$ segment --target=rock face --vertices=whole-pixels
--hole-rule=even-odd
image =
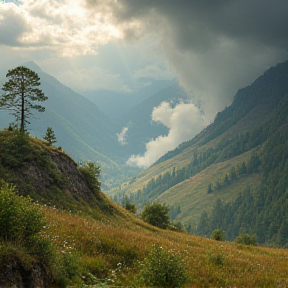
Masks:
[[[23,267],[19,267],[18,263],[11,260],[1,272],[0,270],[0,288],[45,288],[49,285],[49,280],[45,271],[44,267],[40,264],[35,264],[29,269]]]
[[[78,201],[83,200],[88,203],[89,203],[95,199],[95,192],[91,191],[82,175],[78,170],[75,161],[66,154],[58,150],[54,149],[49,152],[49,165],[44,165],[37,160],[28,162],[17,170],[17,175],[26,182],[30,183],[36,193],[43,195],[53,186],[58,188],[62,191],[64,196],[72,196],[74,200]]]

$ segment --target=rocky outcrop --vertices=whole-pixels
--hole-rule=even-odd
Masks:
[[[77,165],[73,159],[61,151],[54,149],[49,151],[49,163],[45,164],[41,163],[38,159],[28,162],[17,170],[17,175],[26,182],[29,182],[32,186],[37,194],[45,195],[45,192],[52,186],[59,188],[64,194],[72,196],[76,201],[83,200],[89,204],[95,197],[95,193],[91,191],[82,175],[78,170]]]
[[[49,284],[49,278],[44,268],[41,264],[35,264],[29,269],[19,266],[19,263],[15,261],[9,261],[4,268],[1,269],[0,274],[0,288],[46,288]]]

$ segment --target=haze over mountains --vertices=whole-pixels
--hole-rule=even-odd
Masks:
[[[41,88],[48,97],[48,99],[44,104],[47,110],[43,113],[35,113],[35,119],[30,119],[31,123],[27,128],[30,134],[34,135],[42,139],[48,126],[52,127],[57,137],[57,141],[56,146],[60,146],[77,161],[85,161],[90,160],[95,162],[102,167],[102,179],[107,183],[112,179],[124,179],[140,171],[139,168],[126,165],[127,161],[132,154],[143,154],[145,151],[145,144],[151,139],[168,133],[167,127],[160,123],[152,122],[151,115],[154,107],[158,106],[164,101],[171,101],[176,104],[187,99],[187,94],[173,81],[158,81],[140,91],[133,101],[131,95],[122,98],[118,95],[114,97],[112,103],[110,98],[106,99],[107,94],[103,94],[102,107],[109,107],[118,111],[113,119],[101,111],[96,104],[62,84],[55,78],[44,72],[33,62],[28,62],[23,65],[35,71],[40,76],[41,82]],[[15,120],[6,111],[2,110],[0,116],[0,125],[2,129]],[[132,107],[129,112],[124,112],[134,103],[138,103],[137,107]],[[121,132],[125,127],[129,127],[124,135],[120,136]],[[6,81],[4,75],[2,81]],[[149,93],[155,93],[155,95],[149,95]],[[118,106],[120,99],[121,105]],[[172,85],[171,89],[167,87]],[[123,108],[126,104],[126,110]],[[162,89],[166,86],[166,90]],[[115,101],[116,97],[119,101]]]
[[[42,88],[50,100],[45,103],[46,111],[35,116],[41,118],[31,122],[29,128],[32,134],[42,138],[48,126],[52,126],[55,131],[59,144],[78,161],[92,160],[101,165],[105,180],[104,189],[107,190],[118,184],[118,189],[113,189],[109,193],[114,200],[121,203],[124,196],[137,204],[140,209],[148,202],[158,201],[170,205],[172,219],[183,222],[188,226],[191,232],[206,236],[213,230],[220,227],[224,229],[230,239],[242,232],[256,234],[261,244],[272,242],[283,246],[287,244],[284,236],[287,226],[285,213],[276,215],[278,210],[286,211],[288,187],[285,171],[288,171],[287,150],[287,130],[288,60],[269,69],[249,86],[241,89],[236,93],[233,103],[217,114],[214,121],[197,135],[189,138],[190,132],[186,135],[188,140],[161,157],[148,169],[135,176],[140,171],[125,164],[131,154],[142,161],[147,155],[148,143],[154,143],[158,139],[168,138],[173,129],[172,115],[182,104],[189,105],[187,93],[175,83],[157,92],[114,120],[105,115],[94,103],[63,85],[53,77],[43,72],[33,61],[25,65],[38,73],[42,81]],[[158,118],[154,115],[164,111],[170,121],[150,121]],[[1,114],[1,125],[7,126],[7,115]],[[185,118],[186,122],[178,122],[184,127],[191,128],[191,123]],[[124,182],[129,175],[134,176],[129,182]],[[159,145],[160,149],[165,150],[165,145]],[[278,222],[274,223],[275,216]]]

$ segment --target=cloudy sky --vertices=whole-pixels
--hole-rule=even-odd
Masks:
[[[23,0],[15,1],[0,0],[0,72],[6,71],[26,61],[34,60],[41,68],[78,92],[97,89],[106,89],[133,93],[145,80],[177,78],[196,104],[200,104],[205,113],[206,122],[213,121],[215,114],[224,107],[230,104],[234,95],[239,88],[248,85],[268,68],[287,59],[288,51],[288,0],[282,0],[147,0]],[[205,121],[199,120],[200,125],[194,124],[196,132]],[[199,112],[192,114],[201,117]]]

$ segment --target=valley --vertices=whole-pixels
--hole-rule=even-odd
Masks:
[[[151,109],[166,100],[176,104],[187,100],[187,95],[175,84],[164,89],[123,115],[117,126],[88,100],[58,83],[56,79],[39,71],[44,80],[41,87],[47,91],[52,91],[61,97],[44,105],[47,111],[31,124],[31,134],[43,133],[48,123],[55,128],[58,147],[50,146],[38,136],[24,134],[13,128],[0,130],[0,147],[1,211],[5,211],[6,199],[31,199],[34,211],[46,219],[45,225],[35,232],[33,240],[26,236],[22,240],[3,238],[0,242],[0,284],[9,287],[5,274],[9,274],[9,281],[15,284],[25,281],[32,287],[79,287],[84,284],[93,287],[131,286],[143,287],[144,263],[148,263],[151,253],[166,253],[180,257],[177,269],[185,269],[182,287],[274,287],[277,282],[285,284],[287,280],[287,240],[287,168],[288,62],[284,62],[270,69],[249,86],[238,91],[232,104],[217,114],[214,121],[197,135],[161,157],[152,165],[126,181],[127,177],[140,170],[126,165],[123,161],[131,152],[140,153],[145,147],[137,147],[137,138],[144,144],[148,135],[162,135],[167,127],[159,125],[150,130],[148,123]],[[171,222],[165,231],[141,221],[140,213],[144,206],[152,202],[167,205],[170,209]],[[129,145],[118,150],[116,127],[129,125],[129,119],[134,119],[130,131],[134,136],[128,140]],[[248,246],[235,242],[238,236],[254,235],[259,246]],[[136,215],[121,207],[124,200],[137,205]],[[209,239],[216,229],[222,230],[225,240]],[[99,168],[111,181],[100,186]],[[77,106],[84,107],[79,121],[72,116],[79,113]],[[6,228],[6,218],[0,214],[0,225]],[[7,114],[1,114],[1,119],[7,121]],[[30,250],[32,246],[40,250],[34,253]],[[40,285],[38,279],[46,279]],[[43,275],[37,278],[33,273]],[[53,99],[53,92],[48,95]],[[73,160],[74,155],[78,161]]]

